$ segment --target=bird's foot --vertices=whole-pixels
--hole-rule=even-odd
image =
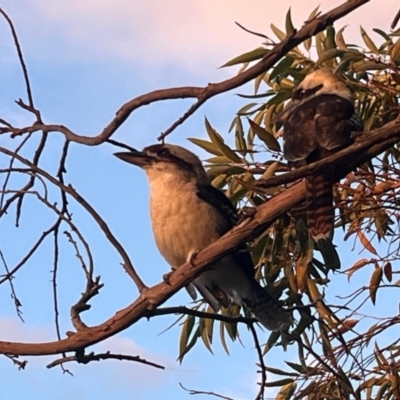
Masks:
[[[357,141],[359,139],[363,137],[363,133],[362,132],[358,132],[356,131],[351,133],[351,138],[353,141]]]
[[[187,261],[188,263],[189,261],[190,265],[194,267],[194,261],[197,256],[199,252],[200,251],[191,251],[189,255]]]
[[[251,219],[257,212],[257,209],[254,207],[243,207],[241,211],[237,225],[241,223],[245,220],[247,219]]]
[[[147,286],[140,291],[140,297],[148,302],[147,310],[152,311],[150,310],[154,310],[159,304],[159,300],[158,302],[157,296],[153,295],[153,290],[148,288]]]
[[[163,280],[166,284],[170,285],[171,284],[170,281],[171,274],[175,271],[171,271],[163,275]]]

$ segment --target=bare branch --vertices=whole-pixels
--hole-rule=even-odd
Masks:
[[[298,31],[287,37],[268,52],[263,59],[245,71],[227,80],[216,83],[209,84],[205,87],[183,87],[158,90],[142,95],[126,103],[117,111],[116,116],[98,135],[92,137],[80,135],[73,132],[68,128],[62,125],[47,125],[39,123],[29,127],[22,128],[6,127],[0,128],[0,133],[11,133],[15,136],[40,130],[44,132],[62,132],[68,140],[87,145],[93,146],[101,144],[110,138],[118,128],[122,125],[132,112],[140,107],[159,101],[177,99],[194,98],[198,101],[191,106],[187,112],[159,136],[158,141],[163,139],[197,110],[200,106],[213,97],[241,86],[250,81],[269,69],[286,54],[292,49],[308,38],[322,31],[334,22],[371,0],[353,0],[348,1],[326,13],[309,21]]]
[[[199,395],[197,394],[211,396],[226,400],[235,400],[233,398],[221,395],[214,392],[201,391],[190,389],[185,388],[182,384],[183,383],[179,383],[180,387],[184,390],[188,392],[189,392],[190,395]]]
[[[6,20],[9,25],[14,42],[15,47],[17,51],[18,56],[23,73],[27,92],[27,95],[30,107],[34,108],[33,97],[27,69],[23,56],[21,48],[15,28],[11,20],[4,10],[0,6],[0,12]]]
[[[196,258],[171,273],[168,284],[164,282],[142,291],[142,295],[133,303],[100,325],[87,329],[83,329],[61,341],[37,344],[0,342],[0,353],[23,355],[55,354],[64,351],[74,351],[78,348],[89,346],[105,339],[127,328],[147,314],[149,309],[154,308],[162,304],[181,288],[189,283],[204,270],[207,265],[221,257],[240,244],[257,236],[261,233],[280,215],[291,208],[304,199],[305,193],[305,187],[304,182],[299,182],[258,207],[256,212],[252,217],[245,220],[210,246],[199,253]],[[362,151],[357,160],[358,164],[364,162],[367,153],[369,158],[373,157],[400,140],[400,121],[392,121],[383,127],[374,131],[367,135],[358,142],[319,163],[323,165],[332,164],[337,171],[347,168],[349,153]],[[15,156],[22,162],[29,166],[36,172],[53,182],[54,178],[21,157]],[[69,185],[63,189],[75,198],[80,198]],[[9,150],[0,147],[0,151],[6,154],[13,155]],[[341,176],[334,176],[337,181]]]
[[[110,242],[121,256],[123,260],[123,267],[135,283],[139,291],[141,291],[146,288],[146,286],[136,272],[128,255],[125,250],[119,242],[114,236],[106,223],[88,202],[80,195],[76,191],[71,185],[66,186],[47,172],[41,169],[35,164],[15,153],[5,148],[0,147],[0,152],[1,152],[17,159],[22,163],[30,167],[32,171],[43,176],[56,186],[73,197],[78,203],[84,207],[97,223]],[[43,234],[41,240],[44,240]]]
[[[248,324],[250,330],[252,334],[259,360],[260,366],[261,378],[260,389],[255,399],[256,400],[262,400],[264,399],[264,395],[266,380],[266,369],[263,357],[263,352],[262,352],[257,333],[253,325],[254,324]]]
[[[129,361],[136,362],[154,367],[158,369],[165,369],[165,367],[156,363],[148,361],[144,359],[139,356],[134,356],[119,354],[113,354],[109,352],[96,354],[92,352],[92,353],[85,355],[78,355],[66,357],[56,360],[46,366],[49,369],[61,364],[74,361],[79,363],[86,364],[93,361],[98,361],[110,359],[118,360],[123,361]]]
[[[154,309],[146,311],[145,317],[150,318],[154,316],[177,314],[192,315],[201,318],[206,318],[229,323],[243,323],[247,325],[259,322],[254,318],[249,318],[241,316],[229,316],[215,313],[211,313],[188,308],[183,306],[179,306],[175,307],[167,307]]]

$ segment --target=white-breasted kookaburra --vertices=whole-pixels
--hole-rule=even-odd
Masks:
[[[141,152],[123,152],[114,154],[119,158],[142,168],[146,173],[150,187],[150,209],[153,231],[157,247],[172,269],[177,269],[191,259],[193,255],[207,247],[231,229],[238,220],[236,210],[228,198],[220,191],[212,186],[198,157],[191,152],[179,146],[167,144],[156,144],[146,148]],[[187,288],[190,295],[195,299],[196,295],[195,287],[215,311],[219,311],[220,305],[227,307],[231,300],[240,305],[244,304],[268,330],[281,330],[291,325],[292,317],[290,312],[281,307],[256,280],[254,276],[254,265],[245,245],[242,245],[208,267],[201,275],[194,279],[191,285]]]
[[[283,123],[284,155],[288,162],[290,167],[298,167],[315,162],[328,156],[349,145],[353,142],[351,131],[362,131],[363,127],[361,120],[355,111],[353,93],[350,87],[334,73],[326,69],[321,69],[308,74],[294,91],[291,102],[287,108],[277,117],[277,121]],[[340,261],[332,241],[334,219],[333,196],[333,171],[328,168],[305,178],[307,192],[306,199],[308,227],[310,235],[321,252],[327,267],[331,269],[336,269],[340,267]]]

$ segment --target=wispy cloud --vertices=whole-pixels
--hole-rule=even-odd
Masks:
[[[59,2],[44,0],[35,0],[25,1],[24,7],[18,6],[18,14],[10,0],[6,0],[4,6],[19,23],[19,30],[24,31],[24,39],[29,41],[31,49],[35,51],[36,57],[49,57],[64,62],[76,60],[87,61],[96,58],[103,60],[117,60],[138,65],[155,65],[166,64],[177,65],[194,70],[200,70],[206,65],[217,67],[230,58],[261,44],[261,38],[246,34],[233,23],[238,22],[253,30],[270,34],[270,22],[284,27],[284,17],[288,8],[292,5],[292,14],[296,25],[301,26],[311,10],[321,3],[321,10],[326,11],[343,2],[339,0],[307,0],[298,5],[289,0],[282,0],[277,8],[275,1],[255,0],[248,2],[237,0],[212,0],[194,1],[170,0],[166,3],[161,3],[157,0],[148,0],[144,2],[134,2],[126,0],[104,0],[100,2],[95,0]],[[355,16],[365,27],[389,25],[397,2],[389,0],[382,9],[378,3],[368,4],[355,12],[353,17],[340,22],[340,26],[353,22]],[[353,32],[358,31],[358,26],[352,25]]]

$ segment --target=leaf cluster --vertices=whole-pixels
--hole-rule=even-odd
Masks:
[[[336,240],[341,243],[338,249],[343,265],[347,264],[346,251],[350,247],[362,249],[365,256],[338,274],[347,274],[349,282],[356,272],[362,271],[361,285],[350,296],[341,296],[339,304],[330,304],[327,299],[335,280],[333,273],[323,263],[308,234],[304,204],[300,204],[278,219],[254,241],[249,244],[256,270],[256,277],[265,284],[266,289],[286,306],[296,309],[297,323],[289,333],[271,333],[264,348],[264,354],[276,345],[297,347],[299,364],[287,363],[296,372],[289,372],[270,367],[266,368],[268,372],[285,378],[265,385],[281,387],[278,398],[372,398],[398,398],[398,340],[389,342],[382,351],[376,346],[372,351],[367,347],[372,338],[378,341],[384,331],[397,321],[397,315],[379,318],[379,322],[367,313],[370,304],[379,304],[379,292],[386,290],[397,291],[398,282],[392,283],[393,275],[398,273],[392,267],[399,258],[398,196],[400,147],[396,144],[379,156],[367,162],[335,185],[334,194]],[[282,155],[282,126],[274,120],[290,100],[293,90],[309,72],[317,68],[328,68],[341,75],[353,89],[356,97],[356,110],[364,122],[365,132],[378,128],[397,117],[400,88],[400,30],[388,33],[380,29],[373,29],[379,40],[375,40],[360,26],[361,45],[348,43],[345,38],[345,28],[337,29],[330,25],[326,30],[307,40],[284,56],[274,67],[258,76],[253,82],[254,93],[238,94],[246,101],[234,117],[226,135],[219,134],[206,118],[205,125],[209,140],[189,139],[211,155],[207,160],[208,172],[213,185],[224,191],[239,209],[258,206],[287,188],[283,186],[268,186],[268,178],[278,176],[288,170]],[[212,320],[189,316],[183,323],[180,346],[180,360],[200,337],[210,352],[214,333]],[[276,43],[265,35],[257,34],[267,39],[263,46],[238,56],[227,62],[223,67],[241,65],[240,73],[266,55]],[[220,322],[220,341],[228,353],[225,332],[233,340],[240,338],[236,324]],[[271,24],[271,29],[280,42],[294,31],[290,10],[286,15],[285,32]],[[241,311],[235,306],[222,313],[235,316]],[[317,9],[311,13],[309,20],[319,14]]]

